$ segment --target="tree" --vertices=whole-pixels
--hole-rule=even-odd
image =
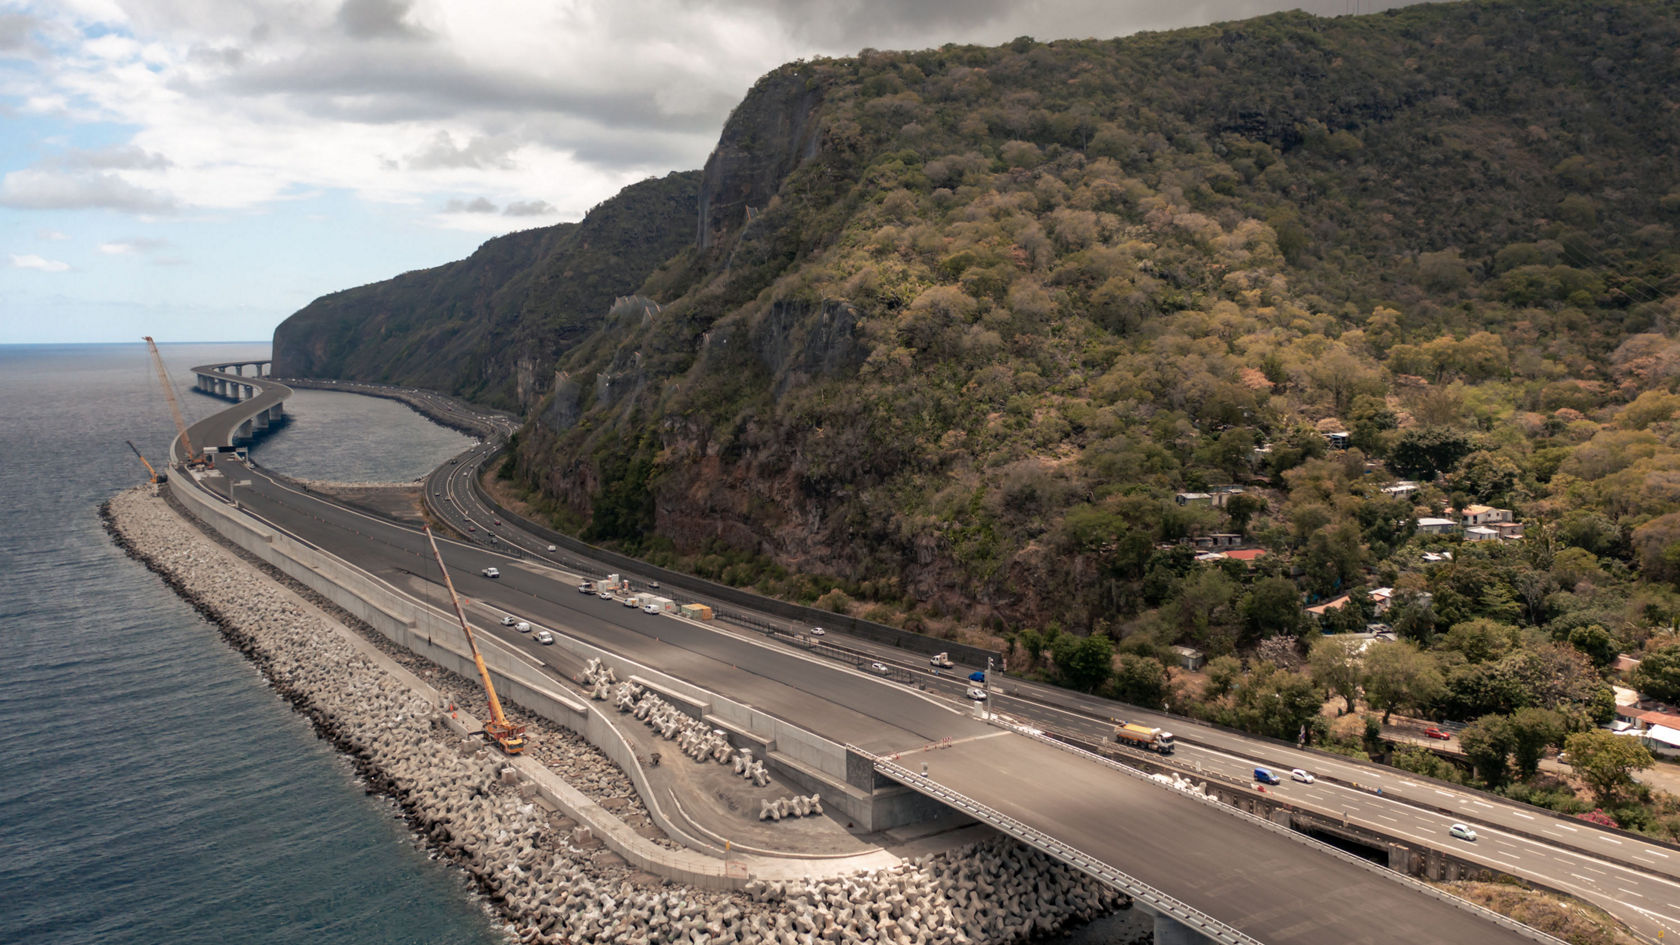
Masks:
[[[1243,676],[1244,670],[1241,660],[1232,655],[1224,655],[1213,658],[1206,665],[1206,674],[1209,680],[1203,691],[1204,697],[1210,700],[1218,700],[1232,692],[1238,681]]]
[[[1443,683],[1437,660],[1431,655],[1406,642],[1373,644],[1366,652],[1363,686],[1366,698],[1372,708],[1382,711],[1382,720],[1385,725],[1394,709],[1415,709],[1433,701],[1441,690]]]
[[[1433,479],[1436,474],[1450,469],[1475,448],[1475,441],[1469,434],[1453,429],[1441,427],[1411,428],[1401,433],[1391,452],[1391,461],[1397,473],[1412,478]]]
[[[1507,780],[1508,762],[1513,742],[1509,719],[1502,715],[1485,715],[1471,722],[1458,735],[1460,747],[1483,782],[1491,789],[1498,789]]]
[[[1313,680],[1327,692],[1344,698],[1347,711],[1351,712],[1363,673],[1360,646],[1365,642],[1343,636],[1333,637],[1321,636],[1313,643],[1309,656],[1309,669]]]
[[[1304,619],[1300,593],[1293,581],[1282,577],[1269,577],[1256,582],[1238,606],[1248,631],[1246,639],[1250,641],[1273,635],[1296,635]]]
[[[1142,706],[1159,706],[1166,702],[1170,694],[1170,678],[1166,667],[1161,661],[1153,657],[1127,653],[1120,656],[1111,683],[1114,696],[1118,700]]]
[[[1105,634],[1096,633],[1083,638],[1068,634],[1055,639],[1052,650],[1057,675],[1062,684],[1079,691],[1094,692],[1108,680],[1112,673],[1113,641]]]
[[[1598,728],[1570,735],[1564,744],[1573,768],[1594,791],[1600,803],[1609,803],[1634,784],[1631,773],[1654,766],[1655,762],[1648,750],[1632,737],[1617,735]]]
[[[1605,628],[1596,623],[1571,629],[1568,635],[1568,643],[1588,657],[1597,668],[1602,669],[1609,666],[1614,660],[1619,648],[1616,641]]]
[[[1669,703],[1680,702],[1680,643],[1669,645],[1647,652],[1630,677],[1630,682],[1638,692],[1650,698]]]
[[[1539,762],[1547,746],[1560,745],[1567,731],[1567,723],[1563,716],[1552,710],[1540,707],[1526,707],[1510,715],[1508,728],[1511,750],[1519,779],[1526,780],[1534,777],[1538,771]]]

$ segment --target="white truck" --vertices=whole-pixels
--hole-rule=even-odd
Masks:
[[[931,666],[935,668],[952,668],[954,665],[947,652],[941,652],[932,656],[929,661]]]
[[[677,613],[678,607],[672,599],[664,597],[647,595],[641,595],[640,598],[642,611],[650,614]]]

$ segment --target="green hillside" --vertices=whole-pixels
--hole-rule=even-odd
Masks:
[[[629,297],[584,312],[538,373],[554,375],[503,473],[560,524],[598,541],[736,583],[877,619],[1004,642],[1020,667],[1142,701],[1172,699],[1161,665],[1172,643],[1251,658],[1245,675],[1220,660],[1197,712],[1291,739],[1338,683],[1329,656],[1297,672],[1309,628],[1356,629],[1380,619],[1426,649],[1390,648],[1382,677],[1354,676],[1367,704],[1463,719],[1558,706],[1574,726],[1609,711],[1602,669],[1616,653],[1670,645],[1680,609],[1680,340],[1680,180],[1680,3],[1452,3],[1329,20],[1297,13],[1117,40],[946,47],[789,64],[761,79],[727,122],[674,248]],[[1464,541],[1464,509],[1478,503],[1513,512],[1526,538]],[[510,337],[476,321],[431,336],[446,356]],[[1213,542],[1265,550],[1257,559],[1193,560]],[[435,383],[472,395],[492,388],[460,373]],[[1453,534],[1418,534],[1418,518],[1450,518]],[[1304,607],[1352,596],[1315,624]]]
[[[323,297],[287,319],[275,332],[274,350],[276,373],[416,385],[458,393],[494,406],[515,409],[532,405],[551,388],[554,360],[575,341],[593,331],[613,297],[634,291],[651,270],[692,239],[698,174],[690,172],[635,184],[593,209],[582,222],[520,232],[490,240],[468,259]]]

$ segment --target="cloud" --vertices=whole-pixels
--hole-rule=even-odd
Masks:
[[[96,149],[70,149],[47,158],[39,164],[44,167],[74,170],[164,170],[174,165],[165,155],[149,152],[131,143]]]
[[[347,36],[360,40],[383,39],[413,40],[426,38],[430,32],[408,22],[411,4],[397,0],[346,0],[340,8],[337,17],[337,22]]]
[[[549,215],[557,212],[555,208],[546,201],[538,200],[510,202],[503,210],[503,215],[515,217]]]
[[[45,51],[35,35],[41,26],[40,21],[29,15],[18,13],[0,13],[0,58],[31,59],[39,58]]]
[[[469,201],[464,201],[457,199],[450,199],[444,207],[444,213],[463,213],[490,214],[498,212],[498,207],[487,199],[481,196]]]
[[[169,196],[139,187],[112,173],[106,172],[82,172],[64,173],[35,169],[24,169],[6,174],[0,182],[0,206],[31,210],[108,209],[138,213],[164,213],[174,209],[175,203]]]
[[[50,229],[41,229],[36,232],[36,238],[45,241],[60,241],[68,239],[68,235],[58,230]]]
[[[509,155],[516,145],[510,140],[481,136],[470,139],[465,147],[456,147],[453,137],[446,131],[439,131],[424,149],[407,158],[407,166],[416,169],[454,168],[496,169],[510,170],[517,166]]]
[[[164,248],[169,245],[168,241],[160,238],[138,237],[126,240],[105,242],[99,245],[100,252],[110,255],[125,255],[148,254]]]
[[[59,272],[68,270],[70,266],[65,262],[47,259],[35,254],[12,254],[10,258],[12,267],[20,269],[36,270],[46,272]]]

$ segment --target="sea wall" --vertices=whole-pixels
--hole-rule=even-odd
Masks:
[[[218,626],[227,640],[256,663],[275,690],[353,760],[371,787],[395,799],[423,840],[464,868],[524,942],[636,943],[688,940],[703,945],[807,945],[872,941],[1004,945],[1111,912],[1125,904],[1118,893],[1028,848],[1002,838],[959,851],[904,862],[893,868],[826,880],[751,881],[745,891],[713,891],[663,883],[599,848],[595,833],[554,808],[555,797],[539,793],[520,767],[489,751],[446,711],[448,697],[304,600],[196,530],[161,499],[139,488],[115,496],[104,510],[112,537]]]

